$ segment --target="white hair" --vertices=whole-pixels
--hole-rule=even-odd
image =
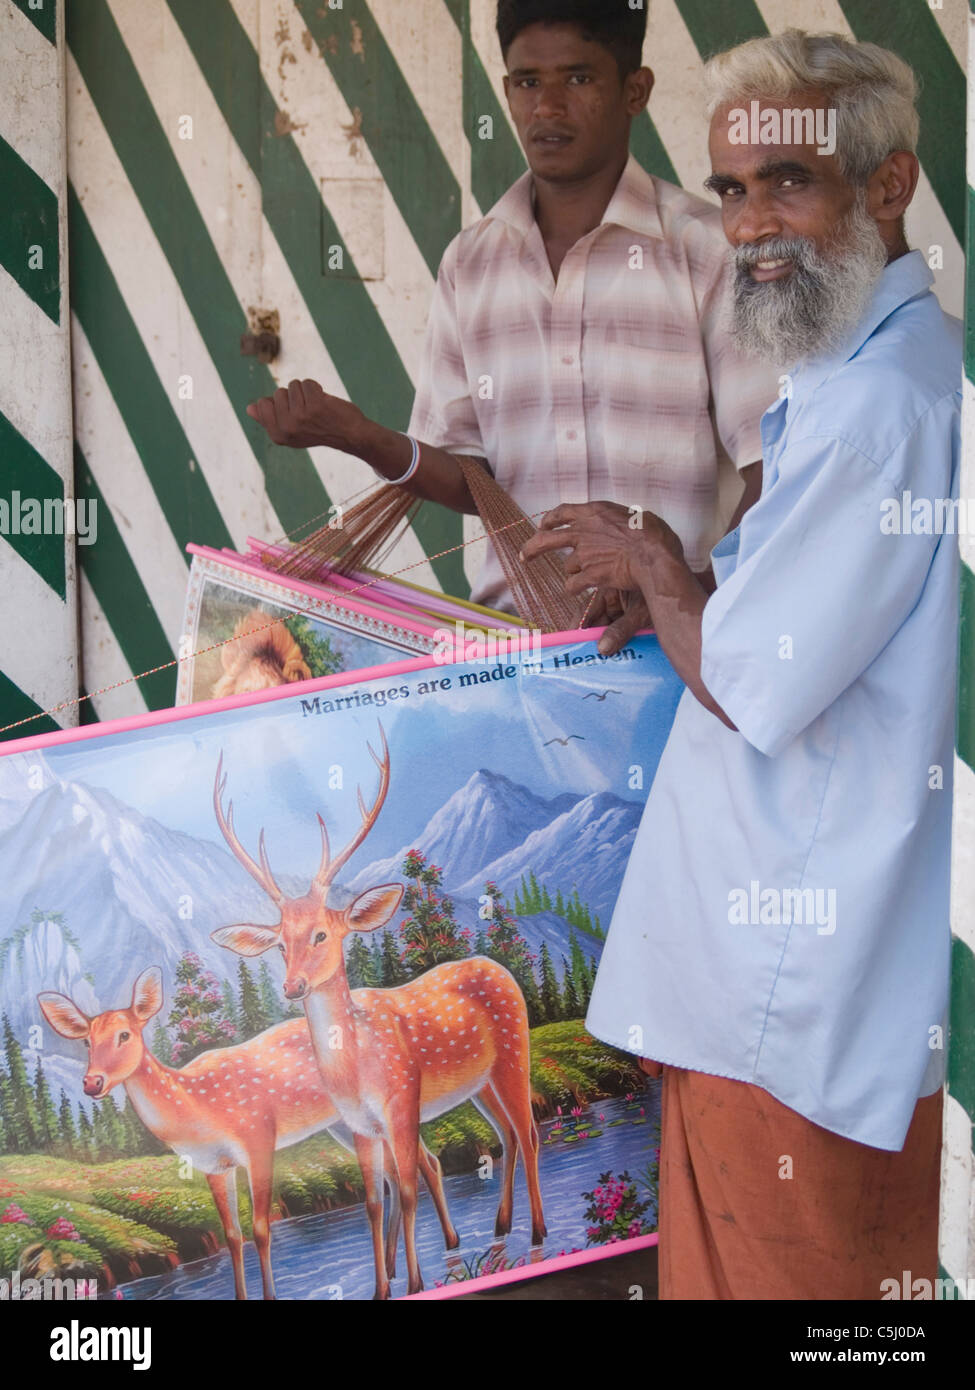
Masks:
[[[843,175],[852,183],[862,187],[888,155],[897,150],[916,152],[920,123],[916,105],[918,86],[913,69],[897,55],[875,44],[855,42],[837,34],[810,34],[795,28],[779,34],[753,39],[714,57],[704,66],[709,118],[719,109],[755,99],[785,100],[811,90],[827,94],[836,110],[836,157]]]

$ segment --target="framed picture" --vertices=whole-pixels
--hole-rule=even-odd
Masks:
[[[181,653],[176,700],[181,705],[366,668],[409,654],[428,655],[437,650],[437,622],[431,614],[383,603],[369,591],[343,592],[284,579],[263,568],[257,559],[191,545],[187,548],[193,556],[184,613]]]
[[[655,1240],[658,1084],[586,1030],[585,1016],[600,951],[645,799],[683,688],[649,633],[610,659],[599,656],[590,633],[545,637],[537,661],[401,662],[2,745],[0,760],[0,1277],[35,1277],[39,1270],[96,1281],[101,1296],[152,1299],[441,1297],[650,1244]]]

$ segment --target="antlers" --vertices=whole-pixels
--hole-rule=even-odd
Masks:
[[[379,729],[382,742],[383,758],[378,757],[371,744],[366,744],[369,752],[380,771],[380,784],[372,809],[367,811],[360,787],[357,787],[357,796],[362,822],[353,839],[333,862],[330,858],[329,842],[324,822],[318,815],[322,833],[323,847],[321,864],[312,884],[312,891],[318,891],[324,904],[328,889],[337,874],[363,841],[377,818],[387,795],[390,777],[390,755],[383,727],[380,722]]]
[[[269,895],[277,907],[283,907],[285,896],[275,882],[266,853],[263,827],[260,833],[259,844],[260,864],[256,863],[240,843],[233,826],[233,803],[229,801],[226,817],[222,808],[222,797],[227,779],[226,774],[222,775],[222,755],[221,751],[215,779],[213,801],[216,818],[223,835],[235,857]]]
[[[369,743],[366,747],[380,771],[380,784],[371,810],[367,810],[360,787],[356,788],[362,823],[350,843],[335,859],[331,860],[328,836],[323,818],[318,815],[322,838],[322,856],[320,865],[309,891],[318,893],[324,905],[328,889],[337,874],[364,840],[377,818],[388,792],[390,777],[390,754],[381,722],[379,726],[383,755],[380,759]],[[226,816],[221,805],[227,778],[222,772],[222,757],[221,752],[215,779],[213,802],[217,822],[233,854],[264,890],[280,910],[287,899],[275,882],[267,857],[263,827],[259,837],[259,865],[243,848],[233,827],[233,802],[228,802]]]

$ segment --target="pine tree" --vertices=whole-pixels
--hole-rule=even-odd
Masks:
[[[223,1015],[226,1020],[234,1025],[235,1029],[239,1029],[239,1022],[236,998],[231,980],[225,979],[221,985],[221,991],[223,1002]]]
[[[369,949],[369,965],[367,977],[370,987],[378,987],[382,985],[383,979],[383,948],[381,939],[377,932],[372,934]]]
[[[60,1095],[60,1102],[58,1112],[58,1150],[61,1156],[67,1158],[76,1158],[77,1134],[73,1117],[72,1104],[66,1092],[62,1089]]]
[[[94,1107],[92,1127],[93,1135],[93,1160],[96,1164],[108,1161],[116,1156],[113,1152],[110,1118],[107,1113],[106,1106],[114,1106],[109,1096],[97,1101]]]
[[[561,889],[560,887],[557,891],[554,910],[557,914],[564,917],[566,911]]]
[[[588,980],[589,988],[588,992],[591,1000],[592,992],[595,986],[597,971],[597,964],[595,956],[590,956],[588,966]]]
[[[529,902],[531,914],[536,914],[541,911],[542,906],[541,891],[534,870],[531,870],[529,874]]]
[[[543,911],[551,911],[553,906],[547,885],[542,885],[541,892],[541,907]]]
[[[407,982],[409,976],[401,958],[396,936],[388,929],[383,932],[380,951],[381,957],[381,976],[378,982],[384,988],[393,988]]]
[[[156,1024],[152,1037],[151,1052],[159,1062],[166,1066],[173,1066],[172,1045],[168,1032],[164,1024],[160,1023]]]
[[[58,1138],[58,1119],[43,1070],[40,1056],[38,1054],[34,1084],[34,1097],[38,1122],[37,1138],[40,1146],[44,1151],[50,1153],[56,1149]]]
[[[442,868],[426,862],[425,856],[417,850],[410,850],[400,871],[410,881],[403,899],[403,906],[408,915],[399,929],[405,946],[405,963],[411,975],[415,977],[438,963],[465,958],[470,954],[469,944],[472,933],[459,927],[453,915],[453,904],[450,898],[442,894]]]
[[[0,1068],[0,1152],[14,1152],[14,1147],[11,1090],[8,1075]]]
[[[371,984],[372,962],[370,951],[361,933],[355,932],[352,936],[345,956],[346,972],[350,989],[357,989]]]
[[[570,971],[573,985],[580,1011],[580,1015],[584,1015],[588,1006],[590,991],[591,989],[586,961],[575,930],[570,930]]]
[[[575,987],[571,970],[564,954],[561,958],[563,970],[563,990],[562,999],[563,1015],[566,1020],[575,1020],[581,1016],[580,1002]]]
[[[488,954],[488,944],[484,932],[479,929],[475,936],[472,953],[476,956],[480,956]]]
[[[264,1031],[271,1025],[264,1009],[259,990],[244,958],[238,961],[239,1010],[240,1028],[243,1040],[256,1036]]]
[[[557,1022],[562,1018],[561,998],[557,980],[547,944],[543,941],[540,951],[540,995],[542,1014],[546,1022]]]
[[[525,1000],[530,1026],[535,1026],[542,1021],[543,1013],[537,984],[533,971],[534,961],[527,944],[496,883],[487,882],[484,891],[491,903],[491,913],[486,931],[484,948],[481,953],[503,965],[511,972],[519,986]]]
[[[7,1126],[8,1142],[13,1152],[35,1152],[39,1146],[39,1123],[34,1096],[28,1079],[21,1046],[13,1033],[8,1017],[4,1015],[2,1021],[4,1048],[7,1067]]]
[[[94,1135],[92,1123],[84,1107],[79,1107],[78,1136],[78,1146],[80,1161],[89,1162],[94,1158]]]
[[[279,1002],[278,992],[266,962],[262,960],[258,974],[258,989],[263,1010],[268,1020],[268,1027],[282,1020],[282,1012]]]

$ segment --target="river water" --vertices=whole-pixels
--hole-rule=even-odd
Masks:
[[[548,1235],[540,1254],[547,1259],[572,1250],[587,1248],[584,1192],[593,1190],[602,1172],[627,1170],[634,1180],[651,1162],[656,1144],[654,1123],[659,1115],[659,1083],[652,1083],[631,1104],[621,1099],[599,1101],[583,1108],[576,1127],[602,1128],[602,1136],[565,1143],[558,1135],[540,1149],[540,1180]],[[362,1203],[324,1213],[278,1221],[272,1227],[272,1260],[277,1296],[283,1299],[370,1299],[374,1293],[375,1275],[368,1222]],[[500,1192],[500,1163],[493,1178],[483,1179],[475,1173],[447,1177],[444,1183],[448,1204],[462,1244],[457,1251],[445,1252],[438,1216],[424,1186],[418,1204],[415,1240],[426,1289],[484,1269],[484,1258],[494,1259],[499,1267],[540,1258],[530,1247],[530,1214],[523,1167],[519,1161],[515,1184],[513,1228],[503,1243],[492,1235]],[[224,1248],[215,1255],[183,1265],[170,1273],[136,1280],[112,1292],[128,1299],[234,1299],[230,1256]],[[261,1298],[260,1268],[252,1241],[245,1246],[245,1267],[249,1298]],[[401,1238],[392,1293],[394,1298],[406,1294],[405,1261]],[[552,1134],[553,1121],[540,1126],[543,1142]],[[643,1218],[655,1229],[656,1213],[652,1208]],[[648,1194],[638,1187],[640,1201]]]

